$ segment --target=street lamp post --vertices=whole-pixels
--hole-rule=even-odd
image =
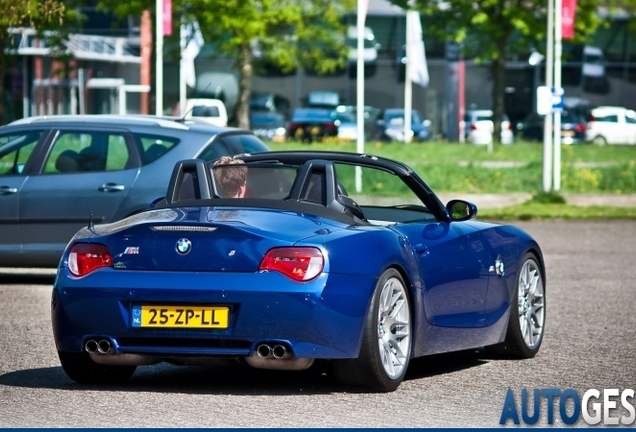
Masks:
[[[537,89],[539,86],[539,78],[540,66],[541,62],[545,59],[545,56],[536,51],[533,51],[528,59],[528,63],[534,68],[533,71],[534,74],[533,79],[533,113],[537,113]]]

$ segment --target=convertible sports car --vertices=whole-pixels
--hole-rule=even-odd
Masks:
[[[360,154],[332,152],[273,152],[239,155],[219,165],[197,159],[181,161],[175,166],[165,198],[148,210],[111,224],[89,225],[78,232],[66,248],[52,292],[52,322],[56,346],[63,369],[69,377],[78,382],[111,383],[127,381],[138,366],[162,362],[205,365],[215,358],[234,358],[254,368],[297,370],[307,369],[316,361],[326,361],[337,380],[376,391],[394,391],[404,378],[411,357],[481,347],[505,357],[530,358],[537,353],[543,339],[545,319],[545,272],[542,252],[536,241],[518,227],[475,221],[476,205],[456,199],[444,205],[414,171],[401,162]],[[228,189],[233,181],[240,192]],[[360,191],[349,197],[346,189]]]

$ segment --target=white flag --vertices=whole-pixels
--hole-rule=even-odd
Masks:
[[[406,36],[408,69],[409,73],[408,79],[412,82],[424,87],[428,86],[429,82],[429,77],[424,44],[422,36],[422,30],[419,12],[415,11],[407,11],[407,32]]]
[[[189,87],[194,88],[196,84],[196,78],[194,61],[204,44],[204,40],[197,22],[195,22],[188,25],[186,29],[186,46],[182,53],[183,65],[181,72],[185,78],[185,82]]]

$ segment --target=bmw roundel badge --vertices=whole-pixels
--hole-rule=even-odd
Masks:
[[[184,255],[190,252],[192,246],[191,241],[186,238],[182,238],[177,241],[176,245],[176,249],[179,253]]]

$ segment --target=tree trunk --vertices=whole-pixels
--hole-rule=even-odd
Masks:
[[[239,96],[236,111],[237,126],[241,128],[250,128],[249,108],[249,104],[251,96],[251,88],[253,75],[252,58],[252,52],[249,45],[243,45],[241,48],[239,62]]]
[[[503,118],[504,110],[505,77],[505,39],[503,44],[499,43],[498,42],[500,55],[492,64],[493,86],[493,121],[494,125],[493,136],[493,143],[500,143],[501,139],[501,123]]]
[[[501,122],[503,118],[504,104],[504,77],[506,69],[506,59],[502,56],[493,61],[492,68],[493,81],[492,110],[492,120],[494,124],[494,128],[492,136],[493,143],[497,143],[501,142]]]

